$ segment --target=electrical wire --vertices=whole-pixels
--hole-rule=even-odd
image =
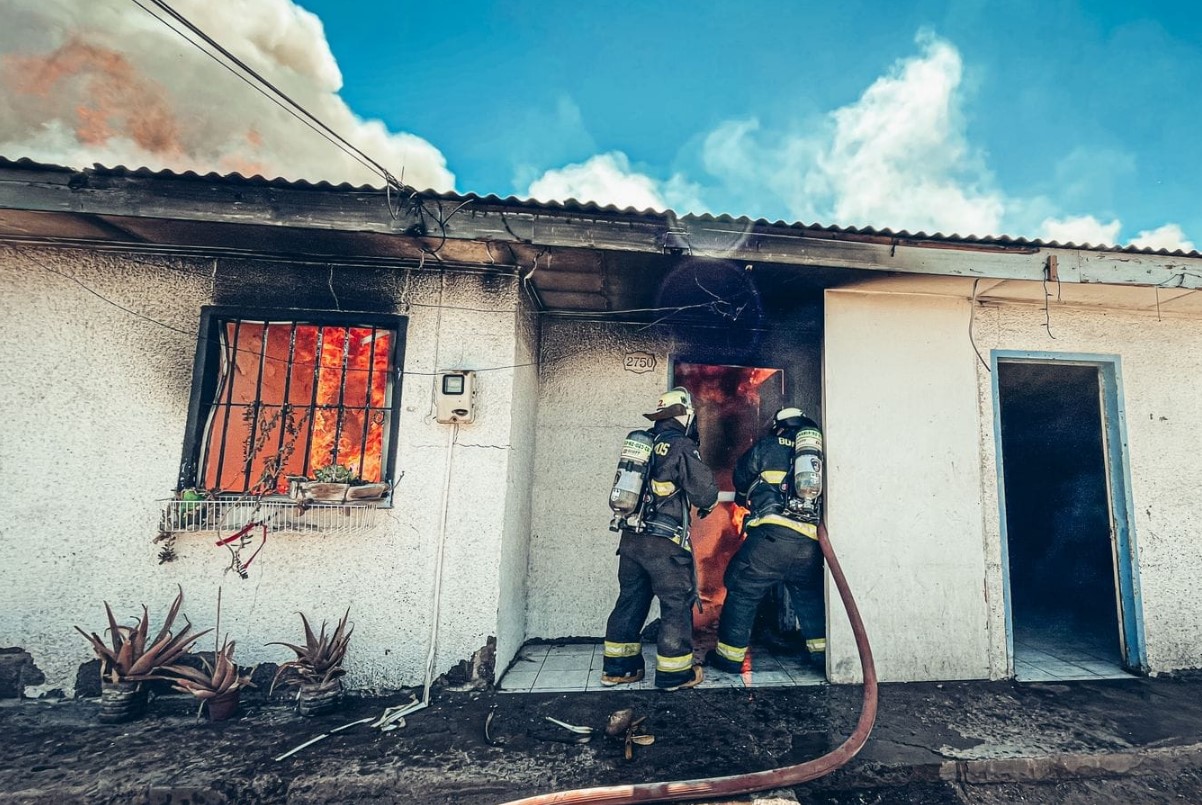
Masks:
[[[974,331],[975,313],[977,305],[977,290],[980,279],[979,277],[974,280],[970,301],[970,314],[968,326],[968,336],[973,349],[982,365],[988,373],[991,373],[991,368],[984,358],[980,350],[975,343]]]
[[[154,5],[186,28],[256,81],[257,85],[236,71],[230,66],[151,10],[139,0],[130,0],[171,30],[273,102],[303,122],[364,166],[379,174],[387,184],[398,190],[403,190],[402,185],[385,167],[348,141],[344,137],[206,33],[164,0],[148,0]],[[266,87],[270,94],[261,87]]]
[[[39,268],[68,280],[99,300],[143,321],[184,336],[199,343],[209,343],[227,351],[239,352],[252,355],[257,359],[274,361],[301,368],[315,366],[316,362],[299,362],[268,355],[258,350],[234,349],[219,338],[206,337],[175,326],[149,316],[112,300],[71,275],[53,268],[32,257],[25,255],[28,260]],[[544,366],[590,352],[593,348],[592,343],[554,357],[519,363],[479,368],[472,371],[480,373]],[[640,328],[639,332],[658,325],[675,314],[698,307],[708,307],[724,317],[731,317],[715,306],[720,302],[729,306],[729,302],[720,299],[713,302],[669,308],[649,309],[632,309],[628,311],[613,311],[617,313],[646,312],[653,310],[671,311],[655,321]],[[397,367],[396,376],[437,377],[442,371],[423,371],[407,370]],[[453,305],[410,303],[416,306],[444,309],[458,309]],[[484,313],[505,312],[513,313],[517,311],[491,311],[475,308],[461,308],[465,310]],[[345,372],[367,372],[373,370],[346,367]],[[737,320],[741,307],[736,312],[732,320]],[[693,326],[686,322],[681,322],[686,326]]]
[[[243,353],[251,355],[258,359],[274,361],[287,364],[289,359],[267,355],[259,351],[240,348],[235,350],[219,338],[205,337],[146,315],[110,299],[73,276],[52,268],[32,258],[27,258],[36,266],[48,272],[67,279],[101,301],[139,319],[175,333],[183,335],[199,343],[209,343],[228,352]],[[478,373],[490,372],[532,367],[539,367],[583,354],[592,350],[594,345],[589,344],[577,350],[570,351],[555,357],[541,360],[498,366],[485,367],[473,370]],[[444,372],[438,371],[422,371],[406,370],[398,368],[394,373],[399,376],[436,377]],[[319,365],[316,363],[292,361],[291,367],[309,367]],[[345,367],[345,372],[369,372],[373,369],[360,369],[353,367]],[[429,305],[429,307],[440,307],[453,308],[454,306]]]
[[[465,199],[445,215],[441,202],[436,202],[437,212],[428,208],[416,189],[408,188],[383,165],[348,140],[297,101],[225,47],[164,0],[148,0],[152,4],[239,68],[241,73],[146,6],[139,0],[130,0],[158,21],[318,134],[366,168],[378,174],[384,179],[386,201],[390,217],[399,221],[404,202],[394,208],[392,193],[407,194],[411,208],[419,217],[417,236],[426,235],[425,219],[428,215],[438,225],[440,238],[438,245],[431,249],[420,243],[421,250],[441,261],[439,254],[448,240],[447,223],[473,200]]]

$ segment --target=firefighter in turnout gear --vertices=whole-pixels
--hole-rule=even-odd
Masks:
[[[689,538],[690,506],[696,507],[704,518],[717,502],[718,490],[711,470],[702,462],[695,436],[692,397],[686,389],[675,388],[659,397],[656,413],[643,415],[656,424],[649,430],[654,442],[640,511],[630,521],[638,525],[622,529],[618,551],[620,594],[606,625],[602,685],[609,686],[638,682],[645,677],[640,635],[654,596],[660,602],[660,627],[657,645],[655,687],[671,690],[693,687],[702,680],[702,668],[693,661],[692,608],[696,598],[695,574]]]
[[[794,604],[810,658],[815,664],[824,662],[826,648],[824,606],[822,596],[823,557],[817,540],[822,467],[822,437],[818,425],[793,406],[776,412],[770,433],[760,438],[739,460],[734,471],[735,503],[750,510],[744,522],[746,539],[729,564],[723,579],[727,593],[719,622],[717,647],[706,654],[706,664],[723,671],[737,673],[742,671],[759,603],[772,588],[783,581],[796,599]]]

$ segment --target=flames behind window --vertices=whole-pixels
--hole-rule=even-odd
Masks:
[[[733,470],[738,459],[765,431],[766,424],[774,412],[783,405],[784,375],[780,369],[679,363],[675,367],[675,384],[683,386],[692,393],[697,411],[702,458],[714,472],[720,491],[733,493]],[[698,584],[705,611],[694,615],[695,628],[703,630],[714,630],[725,594],[722,578],[727,565],[741,544],[740,525],[746,510],[724,501],[707,519],[694,523],[692,537],[698,572]]]
[[[368,326],[324,326],[295,322],[256,322],[243,320],[224,322],[220,331],[222,363],[216,391],[209,407],[201,465],[204,488],[217,492],[286,492],[288,475],[312,476],[316,469],[336,464],[349,468],[368,483],[382,480],[383,457],[391,393],[395,332]]]

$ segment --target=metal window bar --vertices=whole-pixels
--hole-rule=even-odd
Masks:
[[[315,425],[322,359],[324,348],[324,328],[316,327],[316,345],[314,353],[314,361],[311,398],[309,409],[308,425],[302,473],[306,475],[310,474],[311,449]]]
[[[367,445],[372,423],[373,379],[374,366],[376,361],[377,337],[377,328],[373,326],[371,330],[368,364],[368,373],[365,390],[363,429],[360,451],[358,474],[362,478],[367,454]]]
[[[232,398],[241,325],[241,321],[235,321],[232,347],[228,350],[226,359],[222,368],[224,386],[221,390],[226,392],[226,400],[214,484],[217,489],[222,489],[222,475],[224,468],[225,455],[230,413],[232,409]],[[221,339],[223,343],[228,343],[227,329],[228,323],[223,322],[221,328]],[[219,406],[218,401],[221,395],[220,391],[215,395],[214,414]],[[207,477],[207,453],[205,464],[202,468],[203,477]]]
[[[262,382],[270,329],[270,323],[263,322],[262,332],[254,401],[250,411],[251,415],[250,428],[244,453],[244,489],[249,490],[253,487],[251,478],[256,455],[255,445],[262,408]]]
[[[285,379],[281,407],[279,430],[279,438],[277,442],[277,455],[283,457],[285,441],[288,431],[290,414],[292,407],[290,398],[292,373],[295,360],[295,350],[296,344],[297,322],[290,322],[290,328],[288,357],[285,369]],[[286,470],[282,459],[277,472],[282,473]],[[277,485],[279,479],[277,474]]]
[[[315,332],[312,391],[307,409],[299,420],[308,419],[305,437],[303,473],[309,475],[314,458],[312,449],[317,413],[323,410],[336,412],[335,437],[331,450],[331,463],[337,463],[343,425],[349,409],[345,406],[347,377],[350,371],[365,371],[368,376],[363,407],[353,406],[353,410],[365,412],[358,460],[359,474],[364,471],[373,420],[384,430],[381,436],[380,477],[369,481],[384,480],[386,455],[392,435],[387,426],[392,393],[391,382],[386,386],[383,406],[373,405],[373,386],[380,328],[371,327],[371,347],[366,368],[349,367],[350,327],[326,327],[293,321],[273,323],[290,328],[283,398],[278,426],[281,430],[277,450],[282,450],[286,439],[287,411],[297,407],[290,401],[293,370],[304,365],[296,363],[297,330],[299,326],[312,326]],[[222,386],[215,392],[204,442],[198,480],[214,475],[214,491],[235,493],[250,491],[255,457],[253,449],[259,426],[259,411],[263,403],[263,374],[267,360],[283,360],[267,354],[272,322],[262,322],[263,340],[259,350],[254,401],[250,403],[233,403],[233,395],[237,372],[237,355],[248,350],[239,349],[243,325],[251,324],[250,320],[226,320],[221,325],[223,347]],[[243,489],[225,489],[221,486],[232,411],[235,407],[255,411],[255,418],[249,425],[248,445],[253,447],[242,472]],[[323,371],[340,371],[338,404],[322,404],[318,398]],[[328,344],[325,338],[327,331],[343,330],[345,335],[340,364],[324,367],[323,360]],[[219,420],[222,424],[216,468],[212,466],[211,429]],[[393,330],[383,330],[393,338],[397,335]],[[228,333],[233,326],[232,344]]]
[[[351,338],[351,329],[348,325],[344,330],[344,335],[338,400],[336,408],[336,423],[331,458],[331,464],[337,465],[339,461],[339,455],[342,429],[345,413],[344,403]]]

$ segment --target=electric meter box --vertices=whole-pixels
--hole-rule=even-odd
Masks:
[[[437,379],[436,398],[436,421],[443,424],[469,424],[474,421],[476,405],[476,374],[471,371],[454,371],[440,373]]]

